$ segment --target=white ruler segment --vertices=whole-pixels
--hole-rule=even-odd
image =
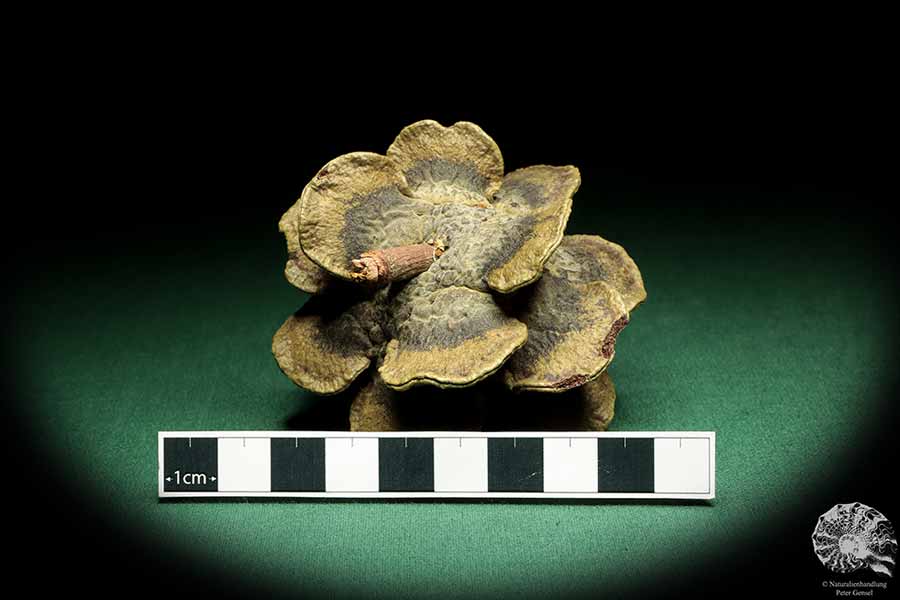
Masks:
[[[355,498],[495,498],[662,499],[708,500],[715,497],[715,432],[445,432],[243,431],[183,431],[158,433],[159,458],[158,487],[160,498],[264,497]]]

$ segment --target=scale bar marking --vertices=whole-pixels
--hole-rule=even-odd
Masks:
[[[715,432],[266,432],[201,431],[195,432],[159,432],[159,498],[253,497],[446,498],[667,498],[705,500],[715,498]]]

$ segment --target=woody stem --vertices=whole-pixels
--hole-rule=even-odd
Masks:
[[[358,258],[350,261],[355,272],[351,274],[355,281],[382,285],[392,281],[399,281],[409,279],[427,270],[431,265],[443,252],[443,248],[438,244],[421,243],[412,245],[394,247],[364,252]]]

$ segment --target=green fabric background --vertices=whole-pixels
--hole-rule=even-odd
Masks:
[[[649,297],[620,337],[611,373],[620,396],[611,430],[716,430],[718,437],[717,500],[708,504],[607,504],[310,502],[290,503],[159,503],[156,496],[156,438],[158,430],[283,429],[323,402],[300,391],[280,373],[269,351],[272,332],[305,298],[282,279],[284,251],[274,215],[264,231],[234,232],[204,231],[191,240],[156,239],[48,265],[25,286],[17,312],[20,375],[30,401],[20,407],[38,438],[47,440],[53,467],[78,474],[76,486],[123,535],[139,535],[150,552],[172,552],[213,578],[248,580],[274,590],[313,590],[351,595],[451,595],[518,594],[524,597],[641,587],[679,572],[701,570],[709,555],[736,552],[767,528],[775,527],[850,457],[852,433],[876,424],[892,352],[884,328],[894,323],[892,283],[864,234],[835,218],[772,218],[745,197],[733,220],[682,209],[692,199],[601,188],[588,182],[577,195],[569,233],[597,233],[624,245],[642,269]],[[810,532],[818,515],[810,514]]]

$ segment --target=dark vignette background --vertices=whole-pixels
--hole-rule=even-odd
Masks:
[[[127,592],[179,594],[206,591],[242,595],[265,590],[264,582],[247,582],[237,574],[213,580],[176,552],[147,544],[138,533],[83,501],[81,477],[54,460],[53,440],[36,439],[24,407],[36,399],[15,346],[30,335],[18,316],[36,311],[29,294],[44,277],[65,276],[65,286],[79,287],[79,272],[103,278],[107,265],[171,261],[215,238],[238,259],[244,246],[277,237],[276,221],[323,162],[347,151],[383,149],[401,127],[420,118],[475,121],[500,143],[508,169],[538,163],[579,165],[584,183],[576,199],[611,191],[634,192],[642,203],[622,210],[632,225],[646,219],[667,219],[694,234],[725,236],[758,228],[798,234],[798,242],[840,246],[873,258],[882,277],[896,281],[893,222],[883,204],[887,163],[878,150],[881,120],[859,71],[834,69],[831,57],[760,71],[754,62],[720,65],[694,77],[674,68],[625,78],[608,77],[599,66],[574,69],[563,94],[555,86],[515,86],[518,74],[506,73],[489,87],[427,93],[404,76],[380,88],[361,75],[335,88],[307,75],[309,69],[270,70],[234,54],[215,64],[201,53],[175,59],[139,54],[114,65],[102,49],[83,57],[56,56],[48,76],[58,95],[38,95],[35,116],[21,123],[34,131],[20,153],[43,161],[20,205],[24,215],[8,226],[24,232],[11,265],[19,286],[11,294],[6,352],[8,402],[5,406],[7,453],[20,468],[6,499],[16,546],[15,570],[37,573],[32,585],[58,593],[89,589],[102,595]],[[797,590],[807,593],[829,576],[810,553],[808,518],[838,502],[860,500],[899,520],[895,498],[885,481],[895,449],[896,381],[885,382],[881,418],[812,496],[813,504],[801,515],[781,515],[770,531],[742,538],[739,550],[710,557],[697,570],[669,576],[645,593]],[[894,338],[897,321],[883,323],[883,336]],[[541,64],[534,72],[562,74]],[[224,272],[223,285],[241,285]],[[822,241],[820,232],[842,234]]]

